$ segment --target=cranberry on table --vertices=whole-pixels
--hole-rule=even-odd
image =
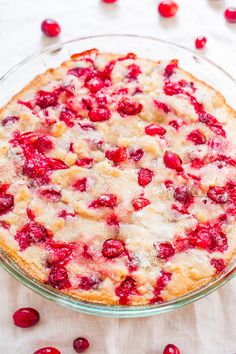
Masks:
[[[80,337],[79,337],[75,339],[73,343],[73,347],[75,351],[75,352],[80,353],[81,353],[85,351],[89,348],[89,342],[86,338]]]
[[[158,10],[161,16],[167,18],[175,16],[175,15],[177,12],[179,7],[177,3],[175,1],[171,0],[164,0],[160,2],[158,6]]]
[[[44,34],[49,37],[55,37],[59,35],[61,31],[61,28],[59,24],[55,20],[51,19],[45,19],[42,23],[41,25],[41,29]]]
[[[202,49],[206,46],[207,40],[205,36],[200,36],[196,38],[195,43],[195,47],[198,49]]]
[[[20,308],[13,314],[13,318],[14,324],[18,327],[23,328],[27,328],[31,327],[35,325],[39,322],[40,318],[39,312],[36,310],[32,308]]]
[[[173,344],[168,344],[164,349],[163,354],[180,354],[180,352],[178,348]]]
[[[39,349],[34,352],[34,354],[61,354],[61,352],[57,349],[53,347],[46,347]]]
[[[236,8],[232,7],[228,8],[225,11],[224,15],[226,20],[231,23],[236,23]]]

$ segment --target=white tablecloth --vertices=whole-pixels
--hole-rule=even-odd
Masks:
[[[199,302],[171,313],[140,319],[109,319],[90,316],[64,309],[35,294],[10,277],[4,270],[0,269],[0,354],[32,354],[37,348],[48,345],[55,345],[64,354],[73,354],[72,344],[74,337],[85,336],[91,341],[90,354],[160,354],[167,343],[173,342],[181,348],[181,354],[236,354],[236,326],[235,305],[236,293],[235,280]],[[226,6],[235,5],[235,0],[178,0],[180,8],[177,18],[170,20],[161,19],[156,12],[158,0],[120,0],[114,5],[105,5],[99,0],[0,0],[0,75],[12,66],[33,52],[56,41],[43,38],[40,31],[41,20],[49,17],[57,19],[63,28],[60,39],[64,40],[86,34],[117,32],[147,34],[163,38],[193,48],[194,37],[202,34],[208,37],[207,49],[202,53],[225,68],[230,73],[236,77],[236,25],[229,25],[224,20],[223,11]],[[41,323],[34,328],[23,330],[14,327],[11,320],[12,312],[21,306],[34,307],[41,312]]]

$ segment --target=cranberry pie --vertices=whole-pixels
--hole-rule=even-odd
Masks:
[[[50,288],[79,299],[106,304],[136,305],[150,304],[168,301],[201,287],[223,271],[235,255],[236,243],[236,144],[236,114],[220,94],[179,67],[177,60],[155,62],[137,58],[135,54],[121,55],[105,54],[92,50],[73,56],[56,69],[51,69],[36,78],[0,110],[0,245],[24,271]]]

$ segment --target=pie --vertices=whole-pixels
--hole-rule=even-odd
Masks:
[[[75,55],[55,69],[50,69],[38,76],[0,110],[0,246],[26,274],[58,292],[82,300],[110,305],[142,305],[160,303],[178,298],[207,284],[220,275],[233,259],[236,248],[236,114],[219,92],[180,68],[178,60],[162,61],[157,62],[139,58],[134,54],[121,55],[105,53],[94,49]]]

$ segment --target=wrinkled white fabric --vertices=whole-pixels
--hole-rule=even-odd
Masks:
[[[39,347],[52,345],[61,350],[62,354],[73,354],[72,344],[74,337],[85,336],[90,340],[91,346],[88,354],[161,354],[166,343],[175,343],[181,350],[181,354],[236,354],[236,327],[235,304],[236,294],[235,279],[222,288],[200,301],[174,312],[141,319],[111,319],[89,316],[63,308],[37,295],[10,277],[4,270],[0,269],[0,354],[32,354]],[[147,34],[170,40],[190,48],[194,47],[193,43],[195,37],[202,34],[208,37],[207,49],[201,53],[219,64],[236,78],[236,25],[229,25],[224,20],[223,11],[226,6],[235,5],[235,0],[177,0],[180,6],[179,14],[175,19],[167,20],[161,19],[156,12],[158,0],[120,0],[114,5],[102,4],[100,0],[20,0],[0,0],[0,76],[12,66],[32,53],[56,41],[43,38],[40,31],[41,20],[49,17],[57,19],[62,27],[60,41],[86,34],[107,33],[130,33]],[[22,306],[33,307],[39,310],[41,315],[40,324],[33,328],[25,330],[14,327],[11,318],[13,311]]]

